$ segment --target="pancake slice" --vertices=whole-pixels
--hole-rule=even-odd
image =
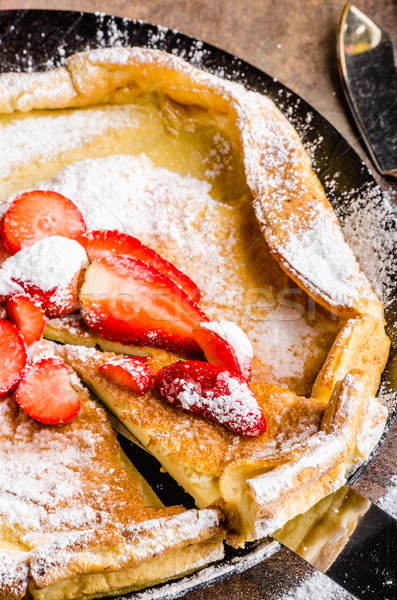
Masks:
[[[58,598],[60,587],[68,598],[113,594],[154,584],[189,572],[223,556],[223,534],[218,510],[212,509],[187,511],[181,506],[164,507],[146,482],[123,454],[102,408],[92,399],[75,374],[71,372],[72,385],[80,396],[82,407],[79,414],[70,422],[60,427],[42,425],[25,414],[11,396],[0,401],[1,424],[0,433],[0,597],[18,600],[25,595],[28,587],[34,598]],[[52,345],[48,342],[35,347],[35,359],[53,355]]]
[[[142,395],[124,390],[98,373],[99,365],[115,358],[114,354],[104,353],[90,347],[58,346],[58,352],[66,362],[74,368],[85,383],[123,423],[146,449],[150,451],[185,490],[193,496],[198,507],[204,507],[220,501],[227,516],[228,542],[236,547],[269,534],[288,520],[343,484],[353,464],[356,468],[380,437],[386,417],[386,410],[372,395],[365,391],[366,376],[361,373],[346,375],[342,388],[337,387],[327,408],[321,400],[300,397],[277,385],[253,385],[253,390],[267,421],[267,431],[255,439],[233,434],[222,426],[174,407],[150,390]],[[148,361],[154,373],[173,360],[151,356]]]

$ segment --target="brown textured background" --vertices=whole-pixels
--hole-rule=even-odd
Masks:
[[[72,10],[92,12],[98,11],[163,25],[213,44],[253,64],[281,81],[311,104],[338,129],[374,171],[348,115],[339,83],[336,65],[336,31],[345,0],[120,0],[0,0],[0,9],[41,8]],[[290,551],[283,550],[261,564],[243,573],[206,589],[186,595],[185,600],[276,600],[314,571]],[[397,420],[379,453],[355,487],[373,501],[382,496],[393,474],[397,472]],[[389,32],[397,52],[397,0],[356,0],[354,4],[369,15],[381,27]],[[382,179],[374,174],[397,205],[397,182]],[[346,599],[353,600],[347,594]]]

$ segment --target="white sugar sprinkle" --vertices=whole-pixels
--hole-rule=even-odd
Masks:
[[[237,425],[243,424],[247,426],[251,423],[255,425],[261,413],[254,395],[246,383],[241,383],[234,378],[231,378],[229,373],[226,371],[219,374],[215,383],[225,389],[225,393],[220,394],[209,390],[203,390],[199,381],[178,379],[171,384],[171,387],[176,386],[177,389],[181,389],[176,396],[182,407],[186,410],[190,410],[194,408],[208,412],[216,420],[221,423],[227,424],[234,423]]]
[[[280,598],[280,600],[345,600],[349,597],[344,590],[325,575],[320,572],[316,572],[313,576],[305,580],[297,587]]]
[[[0,178],[6,176],[14,170],[32,160],[37,161],[48,159],[61,153],[81,146],[87,143],[95,137],[108,131],[116,130],[126,127],[133,128],[139,125],[139,108],[127,105],[125,106],[107,106],[82,110],[76,110],[53,116],[26,117],[2,126],[0,141]]]
[[[244,356],[253,357],[253,351],[251,343],[248,337],[233,321],[221,320],[219,321],[203,322],[199,327],[213,331],[228,342],[236,351],[236,353],[240,353]]]
[[[384,496],[379,502],[379,506],[388,513],[397,519],[397,473],[391,479],[388,487]]]
[[[241,309],[241,298],[248,295],[244,327],[249,336],[254,349],[254,354],[271,367],[277,379],[283,382],[289,377],[301,376],[307,358],[316,346],[317,330],[309,325],[297,309],[280,304],[275,308],[269,308],[266,316],[259,320],[250,318],[250,312],[260,300],[255,290],[248,289],[236,271],[234,263],[226,258],[236,252],[236,239],[233,233],[238,221],[238,209],[216,201],[210,195],[210,184],[191,177],[183,177],[153,164],[145,155],[135,156],[118,155],[99,159],[89,159],[71,164],[54,177],[38,184],[38,188],[56,191],[71,199],[82,212],[88,229],[116,229],[135,236],[146,245],[160,251],[162,255],[184,271],[194,280],[202,292],[206,313],[215,320],[226,317],[231,320],[238,320],[237,314]]]
[[[0,295],[14,294],[23,292],[23,287],[17,282],[23,282],[37,287],[44,291],[55,289],[61,290],[67,286],[82,268],[88,266],[87,256],[83,247],[73,240],[59,236],[52,236],[38,241],[31,245],[22,249],[3,263],[0,269]]]

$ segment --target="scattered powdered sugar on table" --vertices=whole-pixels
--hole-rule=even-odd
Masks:
[[[299,586],[285,594],[279,600],[346,600],[348,597],[347,592],[321,572],[316,572],[313,576],[303,581]]]
[[[380,507],[395,518],[397,519],[397,474],[394,474],[390,480],[390,482],[385,494],[381,500],[378,503]]]
[[[354,251],[364,272],[372,284],[376,292],[386,307],[395,299],[395,290],[397,274],[397,267],[395,257],[397,245],[397,225],[393,224],[392,209],[387,194],[382,192],[377,188],[365,187],[362,191],[353,190],[343,199],[349,202],[347,210],[339,215],[344,235],[347,241]]]

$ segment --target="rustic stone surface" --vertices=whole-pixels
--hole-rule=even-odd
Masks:
[[[336,31],[345,0],[216,0],[151,0],[70,0],[66,3],[62,0],[0,0],[0,9],[37,8],[65,9],[91,12],[99,11],[163,25],[213,44],[238,56],[277,78],[311,104],[339,130],[373,170],[372,166],[360,143],[358,133],[352,125],[340,87],[336,64]],[[246,572],[203,590],[188,594],[185,600],[277,600],[303,578],[311,574],[313,570],[289,551],[283,550],[276,555]],[[383,495],[392,475],[397,472],[397,420],[379,453],[355,486],[372,501]],[[356,0],[354,4],[388,31],[397,49],[397,2],[393,0]],[[376,176],[383,188],[388,191],[392,199],[397,200],[397,183]]]

